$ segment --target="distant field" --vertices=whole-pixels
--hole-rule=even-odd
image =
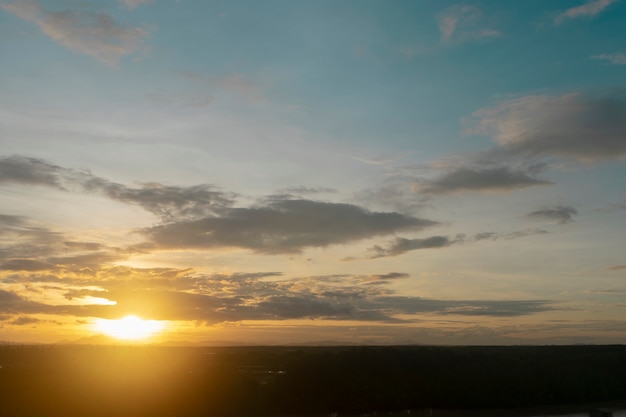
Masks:
[[[1,346],[0,351],[0,415],[21,417],[34,416],[134,416],[242,416],[358,414],[427,417],[432,412],[433,417],[558,415],[607,405],[623,410],[626,398],[626,346],[464,347],[409,346],[403,347],[265,347],[193,348],[114,346]],[[553,404],[570,404],[558,408]]]

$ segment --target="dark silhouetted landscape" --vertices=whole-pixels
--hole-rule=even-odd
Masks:
[[[41,416],[123,416],[146,417],[311,415],[404,413],[415,416],[445,415],[444,410],[501,410],[499,415],[520,415],[526,409],[549,410],[560,404],[569,404],[570,410],[584,409],[590,405],[603,406],[626,398],[626,346],[555,346],[463,347],[410,346],[388,347],[220,347],[74,346],[27,346],[5,345],[0,348],[0,416],[20,417]]]

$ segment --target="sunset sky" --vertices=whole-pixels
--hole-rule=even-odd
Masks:
[[[479,0],[463,2],[444,0],[0,0],[0,341],[31,342],[75,341],[99,335],[99,323],[132,315],[160,325],[154,342],[276,344],[333,341],[338,343],[517,344],[626,343],[626,0]]]

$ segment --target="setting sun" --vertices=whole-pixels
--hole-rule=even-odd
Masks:
[[[120,319],[115,320],[99,319],[95,322],[94,329],[99,332],[118,339],[131,340],[135,340],[144,339],[154,335],[162,331],[164,327],[164,323],[156,320],[144,320],[136,316],[131,315]]]

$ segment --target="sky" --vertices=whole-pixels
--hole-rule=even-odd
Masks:
[[[0,0],[0,341],[25,343],[94,340],[107,323],[133,322],[157,323],[151,342],[261,344],[325,343],[392,344],[533,344],[626,343],[626,0],[466,0],[295,0]]]

